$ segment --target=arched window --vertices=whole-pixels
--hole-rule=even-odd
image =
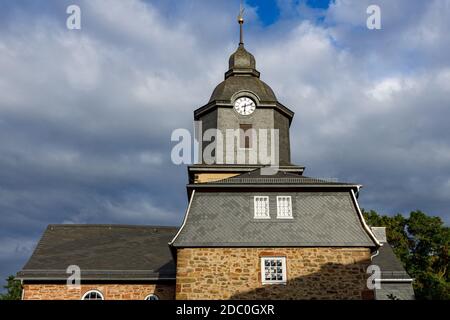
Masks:
[[[104,298],[101,292],[97,290],[90,290],[83,295],[82,300],[104,300]]]
[[[151,295],[146,296],[144,300],[159,300],[159,297],[158,296],[154,294],[149,294]]]

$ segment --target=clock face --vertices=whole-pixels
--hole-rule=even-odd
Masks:
[[[247,97],[240,97],[235,101],[234,106],[235,109],[239,114],[244,115],[248,115],[252,114],[255,110],[256,106],[255,102],[251,99]]]

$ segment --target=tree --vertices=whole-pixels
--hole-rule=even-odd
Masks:
[[[417,299],[450,299],[449,258],[450,229],[443,222],[440,217],[432,217],[427,215],[421,211],[414,211],[410,213],[409,218],[405,218],[400,214],[393,216],[380,215],[376,212],[372,210],[367,212],[363,210],[364,217],[368,223],[373,226],[382,226],[386,227],[387,239],[402,262],[406,270],[415,280],[413,283]]]
[[[4,294],[0,295],[0,299],[3,300],[21,300],[22,290],[21,282],[18,280],[16,280],[14,276],[10,275],[7,279],[7,283],[8,284],[3,287],[8,291]]]

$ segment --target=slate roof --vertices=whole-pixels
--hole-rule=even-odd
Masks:
[[[378,250],[379,254],[373,257],[372,263],[379,266],[381,270],[381,279],[409,279],[411,278],[407,273],[398,257],[395,254],[392,248],[389,243],[384,243]]]
[[[272,89],[265,83],[259,79],[260,74],[256,69],[256,61],[253,55],[246,50],[243,44],[240,44],[235,52],[230,56],[229,63],[229,70],[226,72],[224,81],[217,85],[212,94],[209,101],[231,101],[231,99],[235,94],[237,92],[244,90],[250,91],[258,96],[261,103],[276,103],[277,99]]]
[[[380,289],[375,289],[375,296],[376,300],[391,300],[392,295],[397,300],[415,300],[415,295],[413,287],[411,282],[405,282],[403,283],[382,283]]]
[[[375,290],[375,296],[377,300],[389,300],[393,297],[400,300],[414,300],[415,298],[412,282],[413,281],[409,275],[405,270],[401,262],[394,252],[390,244],[386,242],[378,249],[379,254],[373,257],[372,264],[380,267],[381,271],[380,284],[379,282],[380,288]]]
[[[176,227],[112,225],[111,225],[49,225],[44,233],[33,254],[21,271],[17,274],[17,278],[27,280],[66,280],[68,275],[65,271],[69,265],[78,265],[81,269],[82,280],[150,280],[175,279],[175,267],[168,244],[177,231]]]
[[[349,190],[342,192],[269,192],[237,192],[232,190],[225,192],[210,192],[197,190],[192,196],[186,220],[173,244],[176,247],[227,246],[231,247],[246,246],[250,247],[295,246],[353,246],[376,247],[377,245],[365,229],[361,221]],[[293,219],[276,219],[276,199],[278,195],[292,195]],[[269,197],[271,219],[254,219],[253,200],[254,195]]]
[[[207,182],[207,184],[225,184],[238,185],[243,184],[268,185],[266,184],[274,185],[278,184],[287,185],[301,185],[318,186],[316,185],[325,186],[356,186],[356,184],[350,183],[338,182],[334,179],[322,179],[309,177],[279,170],[273,175],[262,174],[261,169],[256,169],[256,170],[238,175],[236,176],[217,181]]]
[[[230,56],[229,61],[229,70],[239,70],[248,74],[252,74],[251,71],[256,70],[256,60],[254,56],[249,52],[245,49],[244,44],[239,44],[239,45],[235,52]],[[254,75],[258,76],[258,72]]]
[[[235,93],[242,90],[250,91],[258,96],[258,97],[262,103],[276,103],[277,99],[272,89],[264,82],[257,77],[245,76],[234,76],[228,78],[216,86],[210,98],[209,102],[216,101],[221,101],[230,102]]]

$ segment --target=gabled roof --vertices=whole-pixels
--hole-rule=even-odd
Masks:
[[[81,268],[81,280],[150,280],[175,279],[175,267],[168,244],[175,234],[178,228],[172,227],[113,225],[49,225],[44,233],[33,254],[21,271],[17,274],[17,278],[25,280],[66,280],[68,276],[66,272],[67,266],[76,265]]]
[[[184,223],[171,245],[178,247],[242,247],[323,246],[376,247],[377,245],[365,229],[350,190],[344,190],[340,192],[325,191],[321,192],[254,192],[230,190],[213,191],[209,190],[202,191],[196,190],[191,197],[189,208]],[[277,195],[290,195],[292,199],[292,205],[293,219],[277,219]],[[271,219],[254,219],[254,196],[269,196],[269,211]]]

